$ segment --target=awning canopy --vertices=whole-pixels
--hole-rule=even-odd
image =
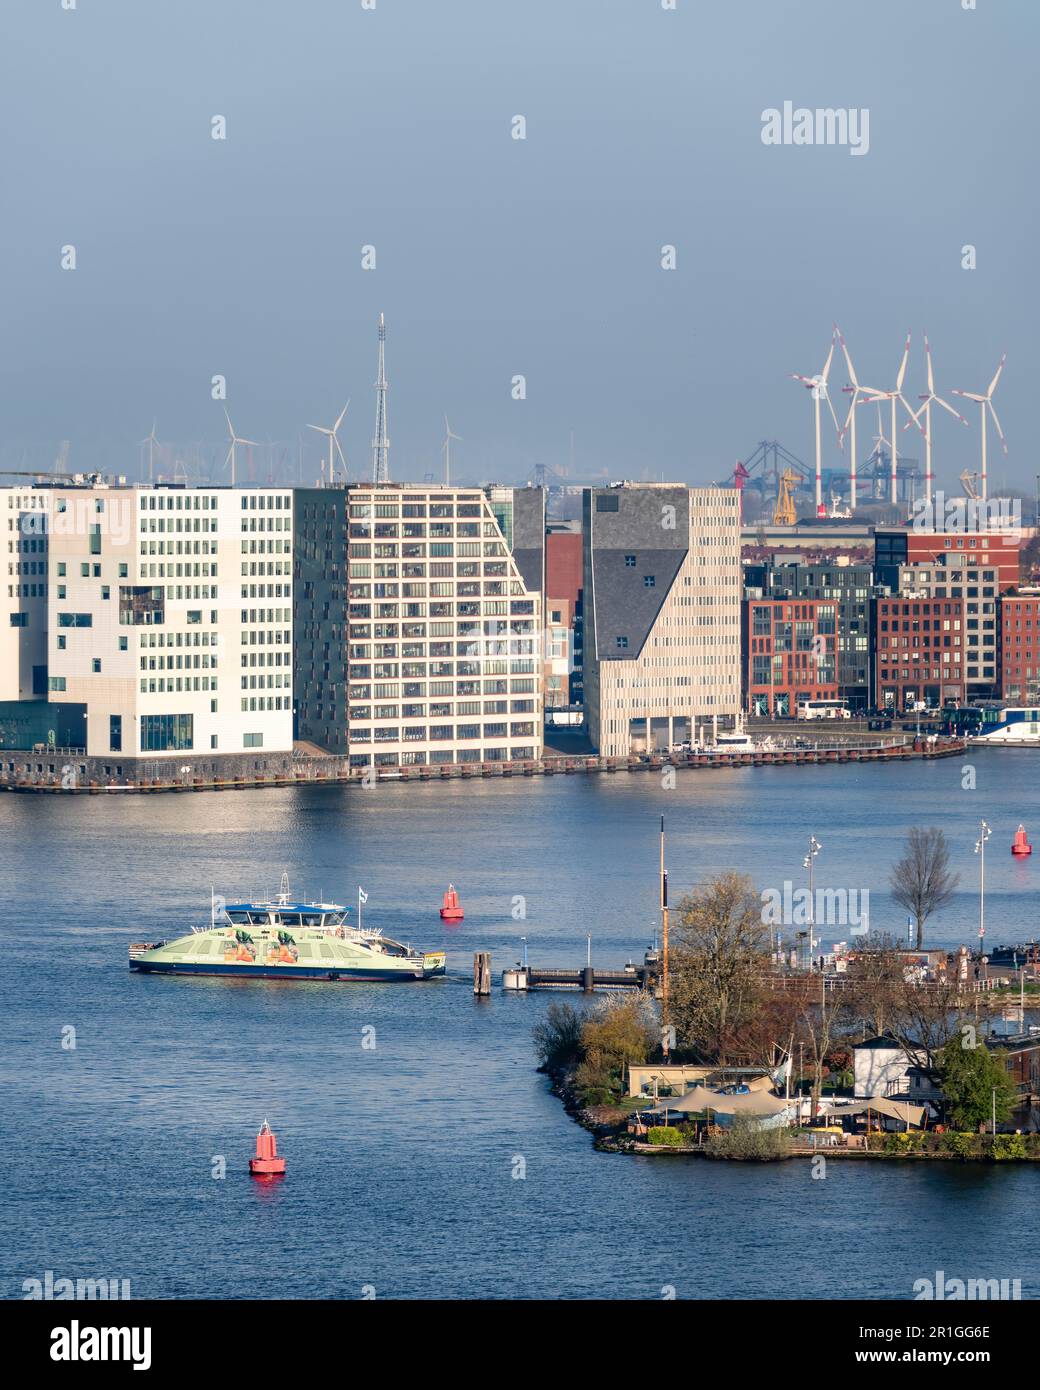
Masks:
[[[838,1117],[848,1114],[858,1114],[869,1110],[914,1126],[919,1126],[923,1123],[926,1112],[926,1107],[883,1097],[874,1097],[853,1101],[848,1104],[833,1102],[828,1113]]]
[[[694,1086],[682,1097],[677,1099],[659,1098],[656,1108],[681,1113],[696,1113],[707,1111],[729,1115],[768,1116],[775,1115],[789,1108],[791,1102],[762,1090],[733,1094],[722,1094],[711,1091],[702,1086]]]

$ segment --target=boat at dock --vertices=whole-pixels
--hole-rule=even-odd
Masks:
[[[171,940],[133,943],[129,949],[129,970],[148,973],[341,982],[369,982],[422,980],[446,974],[446,955],[444,951],[422,952],[384,935],[380,929],[354,927],[347,922],[349,909],[337,903],[292,901],[289,895],[287,876],[283,875],[281,892],[271,900],[226,905],[217,910],[215,899],[211,905],[211,925]]]

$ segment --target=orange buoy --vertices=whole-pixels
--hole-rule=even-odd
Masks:
[[[1012,855],[1018,857],[1023,857],[1031,854],[1032,848],[1027,838],[1024,826],[1020,824],[1015,834],[1011,848]]]
[[[463,920],[464,913],[459,901],[454,885],[450,884],[444,895],[440,915],[442,920],[454,922]]]
[[[256,1176],[266,1176],[283,1175],[286,1170],[286,1159],[277,1154],[276,1137],[265,1118],[257,1137],[255,1157],[249,1160],[250,1174]]]

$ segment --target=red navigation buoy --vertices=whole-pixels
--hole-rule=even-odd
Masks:
[[[265,1118],[256,1140],[256,1155],[248,1161],[251,1175],[258,1176],[283,1175],[286,1170],[286,1159],[277,1154],[276,1137]]]
[[[450,884],[443,897],[443,902],[440,911],[441,920],[455,922],[463,920],[464,913],[459,901],[454,885]]]
[[[1026,832],[1023,825],[1020,824],[1015,834],[1011,849],[1012,856],[1023,857],[1031,854],[1032,848],[1027,839]]]

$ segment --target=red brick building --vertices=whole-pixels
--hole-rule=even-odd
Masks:
[[[545,654],[544,658],[545,708],[579,705],[583,703],[582,659],[583,639],[583,537],[580,530],[551,523],[546,536]]]
[[[912,702],[938,708],[948,705],[962,705],[966,703],[965,601],[925,597],[876,598],[873,625],[874,647],[875,701],[876,707],[903,710]]]
[[[1020,592],[1004,595],[1000,600],[999,652],[1000,692],[1002,698],[1013,704],[1035,704],[1040,702],[1040,591]]]
[[[744,651],[746,656],[745,681],[745,705],[750,713],[765,717],[794,717],[802,699],[839,699],[837,672],[837,603],[814,600],[750,599],[743,604]]]

